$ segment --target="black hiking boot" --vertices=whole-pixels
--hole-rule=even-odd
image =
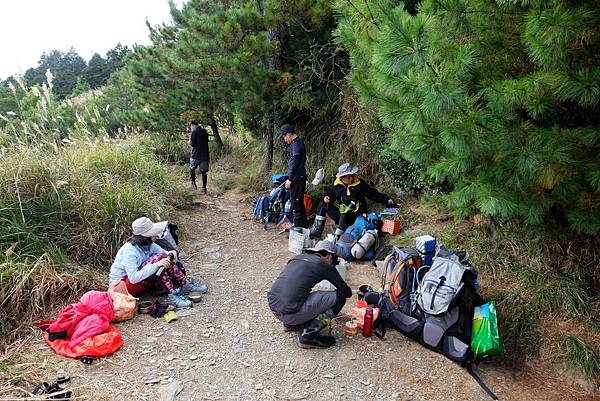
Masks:
[[[314,226],[311,228],[310,233],[310,238],[312,239],[316,238],[320,239],[322,235],[325,225],[326,218],[323,216],[317,215],[315,218]]]
[[[207,194],[207,190],[206,187],[203,187],[202,190],[203,194]]]
[[[191,181],[191,185],[194,190],[198,190],[198,189],[197,185],[195,181]]]
[[[326,326],[323,322],[319,320],[313,319],[305,324],[302,332],[299,336],[299,346],[304,349],[321,348],[327,348],[336,344],[334,336],[324,336],[320,335],[320,331]]]

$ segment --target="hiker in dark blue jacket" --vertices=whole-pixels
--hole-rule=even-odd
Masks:
[[[285,183],[285,187],[289,192],[292,205],[293,217],[293,226],[298,227],[307,227],[306,214],[304,203],[304,195],[306,187],[307,174],[305,165],[306,161],[306,150],[304,142],[295,132],[295,127],[289,124],[285,124],[279,129],[279,134],[286,144],[291,146],[290,158],[288,164],[288,178]]]

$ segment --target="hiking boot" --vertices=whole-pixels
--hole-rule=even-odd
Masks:
[[[327,348],[331,346],[335,345],[335,338],[332,336],[324,336],[320,335],[320,332],[325,326],[321,321],[314,319],[305,324],[302,332],[299,336],[299,346],[306,349],[317,348]]]
[[[188,308],[192,306],[192,302],[178,290],[176,291],[167,295],[166,302],[169,304],[175,306],[175,308],[179,309],[180,308]]]
[[[188,278],[187,283],[182,286],[181,289],[182,293],[186,295],[192,292],[196,292],[198,293],[205,294],[208,290],[207,286],[196,281],[192,278]]]
[[[303,330],[304,325],[300,324],[301,325],[289,325],[283,324],[284,332],[298,332],[302,330]]]
[[[198,190],[198,189],[197,185],[195,181],[191,181],[191,185],[194,190]]]
[[[311,239],[318,238],[320,239],[322,235],[325,225],[325,220],[326,220],[325,216],[316,215],[314,225],[311,229],[310,232],[310,237]]]
[[[206,187],[203,187],[202,190],[203,194],[207,194],[207,190]]]

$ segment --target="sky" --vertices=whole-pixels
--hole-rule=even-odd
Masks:
[[[95,51],[105,57],[106,51],[114,47],[118,43],[131,47],[134,43],[149,44],[148,31],[146,24],[146,18],[154,26],[171,20],[167,0],[0,0],[0,80],[17,73],[24,73],[28,68],[37,66],[38,61],[43,52],[56,49],[66,52],[72,47],[88,62]],[[184,0],[179,0],[174,2],[180,7]]]

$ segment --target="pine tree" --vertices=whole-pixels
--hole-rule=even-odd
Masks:
[[[133,80],[130,85],[142,101],[153,128],[172,129],[183,126],[183,121],[192,117],[199,117],[210,126],[218,139],[218,125],[239,119],[247,129],[262,136],[281,122],[292,122],[317,118],[323,119],[339,96],[339,83],[344,77],[337,70],[339,56],[338,47],[331,43],[334,22],[332,10],[327,0],[305,0],[294,2],[243,0],[236,1],[190,0],[180,10],[170,4],[174,24],[151,28],[152,46],[135,48],[132,56],[125,64]],[[272,160],[272,146],[267,155],[267,160]],[[313,68],[313,61],[318,68]]]
[[[92,88],[98,88],[105,84],[108,77],[106,74],[106,62],[104,58],[98,53],[94,53],[88,62],[86,67],[83,72],[83,77],[85,81]]]
[[[595,235],[600,232],[600,104],[600,67],[598,58],[600,3],[593,1],[539,0],[424,0],[414,11],[403,2],[385,0],[363,1],[341,0],[335,4],[341,16],[337,33],[339,40],[349,51],[352,67],[350,80],[364,103],[376,110],[381,121],[390,132],[394,150],[409,161],[426,166],[427,175],[439,181],[450,182],[454,188],[447,198],[460,218],[478,210],[502,218],[519,218],[530,224],[542,223],[551,214],[565,214],[576,231]]]

